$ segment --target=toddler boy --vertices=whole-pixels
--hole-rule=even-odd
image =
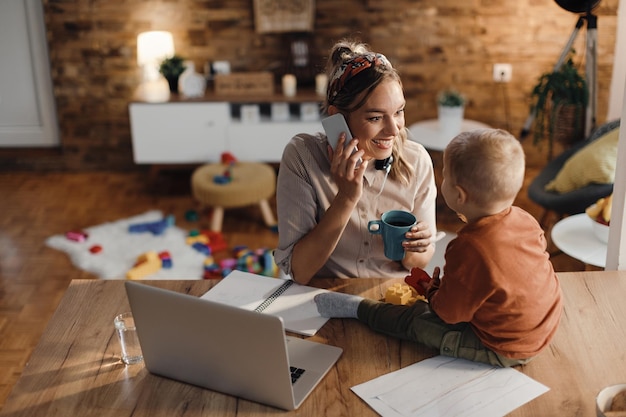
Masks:
[[[340,293],[321,294],[314,298],[321,316],[358,318],[372,329],[392,336],[415,341],[440,350],[440,354],[505,367],[527,363],[547,346],[556,332],[562,312],[562,297],[558,279],[549,260],[544,233],[536,220],[528,213],[512,204],[523,183],[525,164],[524,151],[518,140],[506,131],[494,129],[479,129],[457,135],[445,149],[441,192],[447,204],[466,224],[446,248],[442,279],[438,266],[433,272],[433,277],[423,285],[428,303],[419,301],[411,306],[395,305]]]

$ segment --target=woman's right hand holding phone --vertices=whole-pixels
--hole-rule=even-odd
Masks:
[[[353,150],[358,144],[358,138],[353,138],[348,146],[344,146],[346,136],[345,132],[340,134],[336,149],[333,150],[331,146],[328,146],[331,163],[330,172],[338,187],[338,194],[356,203],[361,198],[363,187],[363,176],[369,162],[361,159],[364,154],[364,150],[358,150],[354,153]]]

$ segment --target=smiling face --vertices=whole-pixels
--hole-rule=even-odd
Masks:
[[[379,84],[371,93],[363,105],[348,115],[348,124],[353,136],[359,140],[358,148],[365,151],[364,160],[374,159],[379,160],[387,158],[391,155],[394,141],[399,140],[399,134],[405,125],[404,111],[406,103],[401,85],[397,80],[389,79]]]

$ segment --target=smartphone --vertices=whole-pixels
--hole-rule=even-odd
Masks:
[[[352,139],[353,138],[346,121],[344,117],[341,113],[337,113],[333,115],[322,119],[322,125],[326,133],[329,143],[333,149],[336,149],[340,134],[345,131],[346,136],[344,144],[347,147]],[[355,147],[353,152],[356,151],[356,147]]]

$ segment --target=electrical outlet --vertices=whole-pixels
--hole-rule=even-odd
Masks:
[[[507,63],[497,63],[493,65],[493,78],[495,82],[502,82],[507,83],[511,81],[512,75],[512,65]]]

